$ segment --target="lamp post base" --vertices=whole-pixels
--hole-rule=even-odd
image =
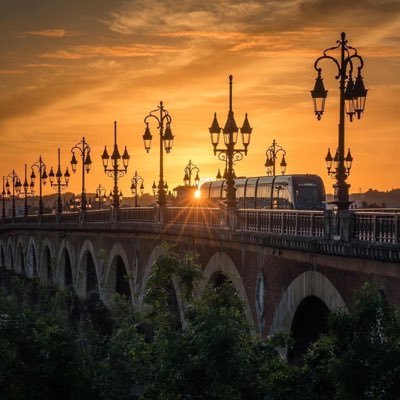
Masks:
[[[340,211],[344,210],[348,210],[350,206],[353,202],[351,201],[341,201],[337,200],[339,201],[334,201],[329,203],[329,204],[333,204],[337,206],[337,210]]]

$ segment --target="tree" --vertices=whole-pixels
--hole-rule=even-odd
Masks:
[[[67,311],[67,293],[56,293],[50,288],[44,287],[37,283],[27,283],[19,279],[14,279],[12,283],[14,288],[12,297],[0,292],[0,392],[3,399],[71,399],[84,396],[90,400],[90,386],[82,369],[82,364],[75,334],[70,327]],[[29,300],[34,297],[37,301],[32,305]]]
[[[333,312],[329,318],[329,332],[314,344],[306,356],[306,367],[310,382],[320,399],[400,399],[400,316],[399,311],[388,305],[379,291],[373,286],[366,283],[355,296],[353,306],[350,313],[340,310]]]
[[[265,340],[256,335],[246,320],[242,301],[229,279],[217,287],[208,286],[200,298],[195,296],[195,289],[199,282],[201,270],[194,255],[190,254],[180,256],[167,248],[165,254],[156,261],[149,279],[145,299],[147,303],[147,319],[153,323],[154,337],[149,346],[151,350],[148,355],[153,362],[149,368],[150,377],[143,392],[143,398],[172,400],[183,399],[235,400],[244,399],[302,399],[304,391],[299,390],[299,379],[300,369],[290,365],[277,353],[278,346],[287,346],[288,338],[282,335]],[[186,323],[184,330],[175,323],[176,314],[171,306],[171,290],[178,288],[184,308],[183,313]]]

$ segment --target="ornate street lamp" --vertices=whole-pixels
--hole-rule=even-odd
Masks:
[[[106,202],[107,198],[106,190],[100,183],[96,189],[96,193],[94,199],[98,204],[98,209],[100,209],[102,208],[101,204]]]
[[[3,221],[6,217],[5,204],[5,202],[9,200],[9,197],[6,190],[5,183],[5,178],[3,175],[3,186],[1,195],[2,199],[2,217]]]
[[[138,208],[138,192],[140,189],[140,194],[143,195],[144,189],[144,181],[142,177],[137,174],[137,171],[135,171],[135,174],[131,180],[131,187],[130,187],[132,195],[134,196],[134,206]]]
[[[196,171],[196,175],[194,179],[194,183],[197,188],[198,188],[200,181],[199,172],[199,168],[195,165],[189,159],[189,164],[185,167],[184,172],[184,177],[183,179],[185,186],[192,186],[192,174]]]
[[[222,161],[226,161],[226,173],[227,195],[226,203],[228,207],[235,207],[236,203],[236,198],[235,194],[236,190],[234,186],[234,176],[233,165],[235,162],[243,159],[243,154],[247,156],[247,151],[251,136],[252,130],[248,121],[247,112],[245,115],[245,119],[240,130],[242,137],[243,149],[235,149],[236,144],[239,131],[234,118],[234,114],[232,106],[232,74],[229,77],[229,110],[227,120],[223,129],[220,127],[215,112],[212,124],[209,130],[211,138],[211,142],[213,146],[215,156],[218,152],[218,158]],[[219,139],[221,131],[223,132],[224,143],[227,148],[218,149]]]
[[[153,193],[153,196],[156,196],[157,188],[155,181],[153,181],[152,189]]]
[[[267,175],[270,176],[270,175],[275,176],[276,172],[275,166],[277,158],[279,153],[282,153],[282,158],[280,163],[281,171],[282,175],[284,175],[286,170],[287,164],[285,157],[286,156],[286,152],[283,148],[282,146],[278,145],[274,139],[272,144],[266,151],[266,160],[265,164],[266,170]]]
[[[34,170],[37,169],[39,176],[39,202],[38,215],[42,215],[43,213],[42,189],[42,185],[45,185],[46,183],[47,176],[46,167],[45,163],[43,162],[41,156],[40,156],[38,161],[33,164],[32,164],[31,168],[32,172],[30,177],[31,181],[30,185],[31,189],[31,193],[34,194],[35,181],[36,177]]]
[[[147,153],[150,151],[152,137],[149,126],[149,121],[152,117],[157,121],[160,139],[160,168],[158,188],[158,204],[163,207],[166,203],[166,194],[164,181],[163,162],[163,155],[164,151],[169,154],[173,146],[174,135],[172,133],[171,128],[172,118],[169,113],[164,107],[162,100],[157,108],[158,109],[152,111],[145,117],[144,121],[146,125],[145,132],[143,135],[144,146]],[[164,149],[163,148],[164,143]]]
[[[71,164],[72,170],[75,175],[77,167],[78,162],[75,156],[75,150],[80,154],[82,162],[82,179],[81,200],[81,210],[86,212],[87,206],[86,192],[85,185],[85,173],[89,173],[91,168],[92,163],[90,154],[91,150],[89,145],[86,141],[84,136],[81,141],[71,148],[72,155]]]
[[[12,215],[13,219],[16,216],[16,212],[15,197],[19,195],[21,191],[22,185],[20,180],[18,176],[15,172],[15,170],[11,170],[13,171],[6,177],[6,186],[7,196],[11,196],[12,202]],[[12,191],[10,191],[10,185],[12,188]],[[11,186],[9,182],[9,181],[10,178],[11,184]]]
[[[23,187],[24,207],[24,216],[27,216],[28,214],[28,196],[33,196],[34,192],[32,184],[32,182],[30,186],[28,183],[27,176],[27,164],[25,164],[24,177],[24,182],[22,186]],[[30,188],[30,192],[29,190]]]
[[[110,199],[112,203],[115,208],[119,208],[122,197],[122,192],[118,192],[118,178],[123,177],[127,172],[128,165],[130,157],[127,151],[126,145],[124,152],[121,157],[118,149],[117,140],[117,123],[118,122],[114,121],[114,148],[111,158],[107,151],[106,146],[102,155],[102,160],[105,174],[110,177],[114,178],[114,182],[113,193],[110,192]],[[108,164],[110,157],[111,159],[111,168],[108,168]],[[119,167],[122,160],[122,168]]]
[[[64,183],[62,183],[62,179],[63,175],[61,171],[60,160],[60,148],[58,148],[58,165],[57,172],[55,175],[52,166],[49,175],[50,186],[57,191],[57,212],[58,214],[62,213],[63,209],[62,201],[61,196],[61,191],[65,190],[68,186],[69,181],[70,177],[70,174],[67,166],[64,176]],[[54,178],[56,178],[56,182],[54,182]]]
[[[345,115],[346,113],[352,123],[355,114],[359,120],[364,111],[367,92],[364,86],[363,79],[361,73],[364,63],[362,57],[357,54],[357,50],[347,44],[346,36],[344,32],[341,35],[341,40],[337,40],[337,46],[326,49],[321,57],[316,60],[314,66],[318,74],[316,80],[314,88],[311,92],[314,104],[314,111],[319,121],[323,115],[326,97],[328,92],[324,87],[321,75],[322,68],[318,66],[320,61],[328,59],[334,62],[338,69],[338,74],[334,77],[339,80],[340,101],[339,102],[339,118],[338,147],[333,158],[329,148],[325,158],[328,175],[337,180],[333,186],[335,190],[335,200],[333,203],[337,205],[339,211],[348,209],[351,203],[349,200],[349,185],[346,181],[350,173],[353,159],[349,148],[345,157]],[[340,59],[335,58],[327,53],[340,48]],[[357,60],[358,64],[356,78],[353,82],[354,64]]]

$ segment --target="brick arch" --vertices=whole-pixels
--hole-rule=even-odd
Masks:
[[[337,308],[347,309],[345,302],[338,291],[330,281],[322,273],[315,271],[306,271],[293,280],[288,287],[282,297],[275,311],[272,324],[270,330],[270,335],[282,331],[289,332],[291,328],[294,316],[301,302],[306,298],[312,296],[319,298],[331,311]]]
[[[13,244],[12,239],[13,238],[9,237],[7,242],[5,260],[5,265],[6,269],[11,270],[13,269],[14,263],[14,248]]]
[[[77,267],[77,271],[75,285],[78,296],[82,298],[86,298],[88,294],[86,288],[87,290],[87,264],[83,265],[83,262],[86,261],[86,253],[89,253],[93,261],[97,284],[96,288],[98,293],[100,292],[100,287],[99,282],[101,282],[100,278],[100,273],[99,269],[98,262],[92,242],[88,239],[86,239],[83,244],[80,251]]]
[[[170,300],[172,300],[171,304],[175,307],[177,321],[181,327],[186,327],[187,323],[184,317],[185,304],[176,276],[171,276],[172,289],[171,296]],[[165,254],[165,247],[162,245],[157,245],[151,252],[146,265],[142,278],[140,289],[140,295],[138,301],[140,305],[143,305],[143,301],[146,283],[151,273],[152,266],[159,256]]]
[[[61,242],[59,248],[57,260],[56,276],[56,280],[62,288],[66,288],[70,286],[66,283],[66,274],[68,273],[65,269],[65,260],[64,251],[68,255],[70,263],[71,285],[74,286],[75,282],[76,268],[75,269],[74,254],[73,249],[70,242],[64,238]]]
[[[233,261],[226,253],[222,252],[216,252],[209,260],[206,267],[203,272],[204,280],[200,283],[199,290],[200,295],[204,290],[206,286],[210,281],[212,277],[219,273],[221,273],[226,276],[231,280],[233,285],[237,291],[243,302],[244,306],[244,311],[247,319],[250,323],[254,325],[254,321],[250,306],[245,288],[243,284],[243,281]]]
[[[118,286],[123,285],[125,283],[118,280],[123,277],[117,277],[117,265],[114,264],[119,256],[122,261],[124,267],[124,271],[129,278],[127,283],[129,287],[130,298],[133,298],[133,281],[136,277],[129,277],[133,273],[129,263],[128,257],[124,248],[121,243],[117,242],[112,248],[105,268],[105,286],[109,295],[118,292],[122,294],[128,294],[126,293],[121,293],[128,290],[128,287],[122,288]]]
[[[26,265],[25,267],[26,262],[26,258],[24,254],[24,243],[23,239],[20,235],[17,240],[16,250],[14,267],[14,271],[19,274],[26,274]]]
[[[40,257],[39,272],[39,276],[42,281],[46,283],[54,283],[54,279],[56,266],[53,261],[55,260],[55,252],[51,242],[50,242],[49,238],[45,238],[41,247]]]
[[[154,248],[153,249],[149,257],[144,270],[140,287],[140,292],[139,299],[138,299],[140,303],[143,303],[143,299],[145,288],[146,283],[148,278],[149,278],[152,266],[159,256],[165,253],[163,246],[159,245]]]
[[[26,264],[26,273],[27,277],[32,278],[37,275],[38,275],[38,264],[39,266],[38,258],[38,254],[39,254],[35,240],[33,236],[30,236],[27,247]]]

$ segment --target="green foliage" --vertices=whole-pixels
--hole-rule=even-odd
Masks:
[[[192,253],[186,253],[182,256],[175,253],[169,245],[164,244],[163,254],[153,264],[151,273],[147,281],[144,300],[146,307],[146,314],[148,319],[159,329],[174,329],[179,325],[180,315],[179,305],[176,303],[174,308],[175,299],[183,306],[193,300],[195,290],[201,277],[201,266],[198,264],[196,255]]]
[[[29,282],[13,277],[9,292],[0,292],[0,391],[2,399],[42,399],[159,400],[238,400],[399,399],[400,395],[400,318],[398,310],[388,306],[374,286],[366,285],[357,293],[351,311],[337,310],[329,316],[329,332],[318,340],[306,354],[304,366],[290,365],[279,353],[292,344],[290,338],[282,334],[263,339],[256,334],[245,318],[242,301],[229,279],[217,287],[208,286],[199,298],[195,291],[201,276],[201,269],[194,254],[178,255],[168,247],[155,263],[147,283],[145,299],[147,304],[142,309],[134,308],[123,296],[115,295],[109,309],[98,301],[80,302],[70,293],[43,286],[36,280]],[[183,329],[175,323],[177,316],[172,301],[175,290],[179,291],[185,325]]]
[[[297,368],[289,366],[281,357],[275,348],[278,344],[283,346],[287,344],[287,338],[282,336],[265,341],[252,332],[245,318],[242,301],[230,281],[216,288],[208,287],[200,298],[193,298],[185,313],[188,324],[185,330],[162,330],[157,326],[154,340],[151,344],[154,359],[157,360],[157,368],[153,369],[154,374],[143,395],[144,399],[239,399],[265,399],[268,393],[272,396],[275,390],[275,383],[283,377],[294,376]],[[164,275],[167,283],[167,275],[164,270],[171,266],[164,257],[165,264],[159,264],[159,269],[155,269],[150,284],[162,282],[156,278],[158,274]],[[278,395],[270,398],[289,398]],[[162,306],[166,308],[166,303],[156,303]],[[294,396],[297,389],[292,389]]]
[[[333,312],[329,320],[329,333],[315,344],[306,356],[306,361],[315,391],[319,393],[321,399],[400,399],[400,316],[397,310],[388,305],[377,289],[370,284],[366,284],[355,296],[354,303],[350,313],[340,310]]]
[[[74,398],[78,395],[87,394],[86,388],[87,384],[81,365],[80,355],[77,351],[77,342],[69,325],[69,320],[65,311],[67,307],[60,307],[67,302],[66,294],[56,294],[37,284],[27,284],[21,281],[14,280],[15,290],[13,297],[0,293],[0,390],[3,399],[37,399]],[[34,296],[40,300],[32,306],[26,302]],[[74,381],[74,385],[69,384]]]

